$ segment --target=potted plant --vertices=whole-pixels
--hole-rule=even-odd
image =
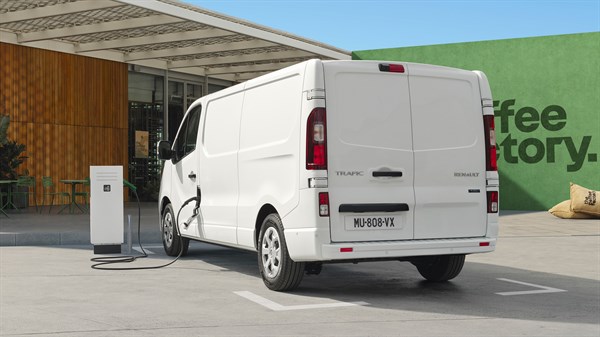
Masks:
[[[17,168],[28,158],[23,154],[25,150],[26,146],[15,141],[9,140],[7,136],[7,132],[10,121],[9,116],[0,115],[0,180],[13,180],[18,177]],[[19,207],[23,206],[21,202],[19,202]]]
[[[26,147],[18,142],[9,140],[7,136],[7,132],[10,121],[9,117],[0,115],[0,179],[16,179],[18,175],[16,171],[20,164],[24,162],[27,157],[23,155]]]

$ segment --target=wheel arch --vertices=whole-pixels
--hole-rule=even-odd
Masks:
[[[254,243],[255,249],[258,249],[258,239],[260,234],[260,230],[263,222],[266,217],[270,214],[274,214],[272,213],[278,214],[278,213],[274,206],[270,204],[264,204],[259,211],[256,218],[254,233]]]
[[[165,196],[164,195],[160,202],[159,207],[159,211],[161,216],[163,214],[164,210],[168,204],[171,204],[171,202],[169,198]]]

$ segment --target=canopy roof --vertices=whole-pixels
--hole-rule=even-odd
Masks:
[[[329,59],[350,59],[350,52],[287,33],[200,8],[174,0],[4,0],[0,4],[0,41],[10,43],[135,64],[239,82],[312,58]]]

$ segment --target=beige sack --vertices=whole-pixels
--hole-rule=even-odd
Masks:
[[[578,213],[583,213],[591,215],[595,217],[600,218],[600,192],[592,190],[586,188],[573,183],[570,183],[570,191],[571,211]]]
[[[594,217],[588,214],[582,213],[576,213],[571,210],[571,200],[566,200],[561,202],[550,209],[549,212],[553,215],[560,218],[567,219],[589,219]]]

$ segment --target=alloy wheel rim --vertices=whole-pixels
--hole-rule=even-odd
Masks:
[[[170,212],[166,212],[164,217],[163,218],[163,239],[167,246],[167,247],[171,247],[173,240],[173,221],[172,216]]]
[[[265,232],[263,236],[261,251],[262,262],[263,264],[263,269],[266,274],[267,278],[275,278],[278,274],[280,270],[281,264],[281,244],[279,236],[277,231],[273,227],[269,227]]]

